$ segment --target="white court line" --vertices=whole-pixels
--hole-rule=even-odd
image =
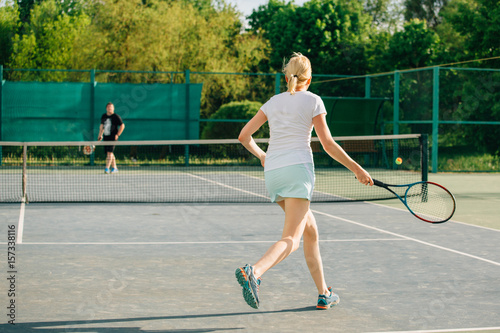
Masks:
[[[20,212],[18,223],[17,237],[16,242],[17,244],[21,244],[22,242],[24,225],[25,207],[25,198],[23,198],[21,203]]]
[[[463,252],[430,243],[396,233],[385,230],[358,222],[353,221],[326,213],[315,210],[310,210],[315,213],[346,222],[374,230],[384,233],[399,237],[429,246],[457,254],[475,259],[489,263],[498,266],[500,266],[499,262],[494,261],[480,257]]]
[[[315,210],[310,210],[315,213],[346,222],[391,235],[416,242],[425,245],[468,257],[495,265],[500,267],[500,263],[491,260],[476,256],[463,252],[444,247],[423,241],[410,237],[388,231],[361,223],[346,219],[336,216]],[[269,198],[266,196],[241,189],[218,182],[202,177],[189,173],[185,173],[191,176],[217,185],[235,190],[260,197]],[[23,219],[24,221],[24,206],[22,205],[21,207]],[[54,243],[54,245],[59,244],[65,244],[63,243]],[[95,243],[87,243],[90,245],[94,245]],[[108,243],[111,244],[121,244],[119,243]],[[241,241],[234,243],[243,243]],[[105,243],[96,243],[98,244],[103,244]],[[22,230],[21,235],[22,237]]]
[[[427,330],[402,331],[397,331],[375,332],[367,332],[370,333],[437,333],[456,332],[460,332],[479,331],[483,331],[500,330],[500,327],[484,327],[480,328],[471,328],[449,329]]]
[[[482,261],[498,266],[500,266],[500,263],[495,261],[476,256],[463,252],[437,245],[423,241],[410,237],[388,231],[350,220],[339,217],[329,214],[317,211],[318,210],[310,210],[318,214],[327,216],[332,218],[341,220],[349,223],[358,225],[367,228],[398,237],[409,240],[425,245],[433,247],[450,252]],[[188,173],[190,175],[194,177],[225,187],[229,188],[249,194],[261,197],[268,197],[259,194],[244,190],[221,183],[208,179]]]
[[[186,173],[187,175],[215,184],[224,187],[234,190],[242,192],[248,194],[264,198],[269,199],[269,197],[264,195],[259,194],[241,189],[225,184],[215,181],[199,176],[190,173]]]
[[[233,244],[241,244],[243,243],[248,244],[271,243],[275,243],[277,240],[272,240],[268,241],[199,241],[177,242],[26,242],[22,244],[27,245],[202,245]],[[355,242],[390,241],[408,241],[400,238],[375,238],[373,239],[347,239],[325,240],[320,240],[320,242]],[[6,243],[0,243],[1,244],[8,244]]]

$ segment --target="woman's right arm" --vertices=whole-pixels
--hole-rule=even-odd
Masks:
[[[262,110],[259,110],[255,116],[247,123],[241,131],[239,135],[238,139],[246,149],[250,152],[255,156],[260,159],[262,166],[264,166],[266,154],[255,142],[252,136],[267,120],[266,116]]]
[[[316,132],[325,151],[334,159],[343,165],[347,168],[354,173],[359,182],[366,185],[373,185],[373,181],[371,177],[367,171],[366,171],[347,154],[333,139],[331,135],[330,131],[326,122],[326,118],[325,114],[321,114],[313,118],[313,124]]]

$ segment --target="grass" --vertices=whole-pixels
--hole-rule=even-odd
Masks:
[[[445,172],[500,172],[500,157],[488,154],[475,154],[470,156],[464,155],[455,156],[451,155],[446,156],[440,156],[438,162],[438,170]]]
[[[440,147],[439,149],[438,168],[439,172],[500,172],[500,156],[479,151],[473,147],[467,146],[456,146],[452,147]]]
[[[50,157],[38,157],[28,156],[27,161],[27,165],[32,166],[86,166],[90,165],[90,157],[62,157],[58,158]],[[248,160],[245,158],[232,158],[226,157],[216,158],[191,156],[189,158],[189,165],[211,166],[212,165],[260,165],[256,159]],[[117,158],[117,164],[121,165],[134,166],[162,165],[171,166],[182,166],[186,164],[186,160],[184,156],[172,157],[174,158],[152,159],[150,158],[135,160],[128,158]],[[22,158],[18,157],[7,156],[2,158],[2,164],[10,166],[22,166]],[[107,161],[103,158],[94,158],[94,165],[104,165]]]

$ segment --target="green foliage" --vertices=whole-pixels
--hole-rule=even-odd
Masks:
[[[8,6],[0,7],[0,45],[2,46],[0,50],[0,64],[5,65],[8,61],[11,55],[12,51],[12,41],[14,36],[17,31],[19,24],[19,13],[17,7]]]
[[[65,68],[72,68],[72,60],[74,48],[74,42],[78,36],[85,33],[90,22],[88,18],[85,14],[70,15],[65,13],[60,3],[53,0],[48,0],[34,6],[31,13],[30,21],[23,24],[24,34],[16,34],[13,39],[13,50],[10,61],[8,65],[13,68],[42,68],[46,69]],[[48,73],[38,79],[50,81],[58,81],[63,79],[62,73]],[[28,79],[26,76],[22,79]]]
[[[365,12],[362,2],[342,0],[312,0],[305,3],[301,8],[291,3],[285,4],[285,1],[272,0],[265,6],[261,6],[249,16],[249,23],[252,31],[260,34],[270,42],[271,52],[269,66],[271,70],[280,71],[283,65],[283,57],[289,56],[294,52],[300,52],[308,56],[313,64],[313,72],[320,73],[351,74],[363,73],[368,70],[365,52],[372,18]]]
[[[418,19],[427,21],[430,27],[435,27],[439,25],[441,21],[441,17],[438,15],[441,9],[446,6],[449,0],[404,0],[405,12],[405,20],[410,21],[413,19]]]
[[[95,68],[113,70],[172,71],[182,71],[186,70],[208,72],[250,72],[255,70],[258,63],[265,58],[265,44],[263,40],[251,33],[241,33],[241,24],[238,13],[231,7],[219,2],[219,7],[209,7],[210,2],[204,0],[202,7],[194,7],[197,1],[171,1],[149,0],[144,5],[142,1],[134,0],[113,1],[106,0],[92,6],[92,23],[87,34],[78,37],[78,52],[73,53],[77,68]],[[249,81],[221,76],[204,76],[203,81],[202,107],[205,111],[203,116],[209,116],[223,104],[232,100],[246,98]],[[134,82],[132,75],[122,75],[114,82]],[[180,75],[174,77],[174,82],[184,82],[184,77]],[[198,82],[193,74],[191,82]]]
[[[439,43],[439,39],[438,35],[427,27],[426,21],[422,21],[418,19],[413,19],[404,25],[404,29],[395,33],[389,40],[389,48],[387,54],[387,59],[391,66],[398,69],[404,69],[417,68],[432,65],[436,56],[435,51]]]
[[[465,49],[469,54],[476,58],[482,58],[500,56],[500,45],[498,42],[500,39],[500,2],[497,0],[456,0],[453,4],[453,10],[445,12],[445,16],[457,33],[463,36]],[[488,62],[486,66],[500,66],[500,61]],[[479,62],[476,66],[480,66]]]
[[[209,118],[211,119],[246,119],[250,120],[259,110],[262,105],[260,102],[244,101],[240,102],[232,102],[223,106]],[[208,122],[202,133],[202,139],[225,139],[230,138],[234,139],[237,138],[242,128],[244,127],[245,123],[239,122]],[[258,138],[269,137],[269,132],[267,124],[253,135],[254,138]]]
[[[462,96],[460,105],[456,112],[456,116],[461,120],[476,121],[483,121],[487,120],[494,121],[500,121],[500,73],[491,74],[487,73],[484,75],[478,75],[466,81],[462,88]],[[470,138],[475,138],[471,141],[477,151],[481,152],[483,151],[492,154],[500,155],[500,126],[495,126],[491,125],[486,127],[483,125],[470,125],[463,128],[464,136]]]

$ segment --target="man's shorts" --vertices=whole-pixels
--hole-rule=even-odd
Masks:
[[[107,154],[109,152],[113,153],[115,148],[114,144],[109,146],[107,145],[104,146],[104,150]],[[115,141],[115,136],[103,136],[103,141]]]

